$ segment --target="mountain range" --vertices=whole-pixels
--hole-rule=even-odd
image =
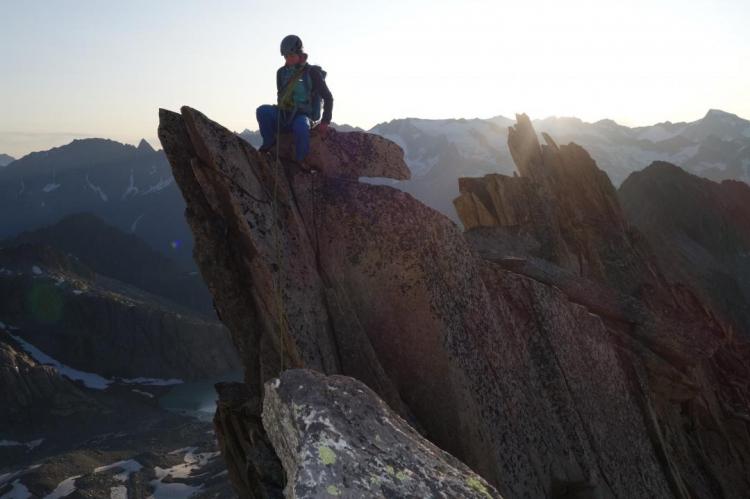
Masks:
[[[73,213],[93,213],[121,230],[139,235],[153,248],[174,259],[181,267],[195,271],[192,256],[192,237],[183,215],[184,205],[162,151],[156,151],[143,139],[137,147],[105,139],[82,139],[47,151],[32,153],[14,161],[0,171],[0,238],[12,237],[21,232],[52,224]],[[718,181],[726,179],[750,181],[750,121],[723,111],[711,110],[701,119],[688,123],[665,122],[646,127],[628,128],[608,119],[589,124],[577,118],[549,118],[533,121],[535,130],[553,135],[559,143],[574,142],[586,148],[617,187],[631,173],[642,169],[654,161],[666,161],[680,166],[690,173]],[[458,195],[457,178],[492,173],[512,174],[514,167],[507,146],[507,129],[515,120],[500,116],[488,119],[458,119],[430,120],[414,118],[399,119],[377,125],[369,131],[392,140],[403,148],[412,179],[399,182],[388,179],[370,180],[389,184],[410,193],[426,204],[459,221],[450,200]],[[257,147],[261,143],[259,133],[246,130],[239,135]],[[340,131],[362,130],[348,125],[334,125]]]
[[[432,357],[443,355],[440,342],[422,345],[428,357],[411,359],[412,349],[391,349],[387,341],[401,341],[393,328],[377,329],[383,316],[406,331],[421,331],[425,324],[411,316],[416,309],[431,319],[435,309],[446,316],[445,330],[462,330],[456,319],[478,328],[462,307],[471,302],[489,310],[477,290],[483,286],[502,303],[507,296],[523,297],[508,310],[496,310],[507,322],[496,333],[525,325],[522,336],[507,336],[522,351],[527,338],[559,335],[561,352],[576,352],[561,369],[574,373],[589,337],[596,342],[611,335],[642,357],[659,404],[671,396],[681,400],[690,392],[689,424],[697,424],[705,400],[690,390],[711,390],[713,381],[697,381],[681,364],[708,363],[706,374],[719,376],[721,389],[736,382],[734,366],[744,361],[730,331],[744,341],[750,330],[750,259],[750,189],[743,181],[749,180],[750,121],[714,109],[699,121],[629,128],[606,119],[592,124],[573,118],[547,118],[525,128],[524,137],[543,135],[548,144],[538,149],[557,158],[546,166],[551,171],[562,165],[557,184],[540,172],[524,171],[509,137],[510,118],[440,120],[404,119],[376,125],[363,140],[391,152],[404,150],[404,167],[395,174],[373,157],[332,161],[354,169],[321,173],[321,180],[296,172],[292,208],[301,212],[284,230],[300,232],[289,240],[288,270],[310,264],[310,271],[292,275],[283,299],[292,301],[300,333],[311,323],[334,330],[309,340],[297,336],[301,351],[320,342],[308,354],[325,358],[323,365],[365,378],[376,347],[390,373],[376,369],[373,380],[399,411],[421,410],[422,424],[448,449],[482,469],[485,458],[454,438],[456,428],[435,426],[437,419],[456,408],[419,399],[422,389],[442,393],[438,373],[413,386],[411,379],[433,369]],[[245,234],[236,220],[203,211],[202,203],[231,200],[217,179],[199,177],[205,197],[183,177],[179,186],[167,159],[144,140],[136,147],[104,139],[87,139],[15,160],[0,170],[0,331],[0,393],[20,395],[0,400],[4,431],[0,436],[0,496],[21,486],[43,496],[72,478],[80,493],[115,489],[117,475],[102,481],[95,467],[131,460],[143,468],[128,485],[128,493],[158,490],[160,468],[188,466],[197,451],[181,449],[198,441],[204,454],[216,457],[216,446],[205,427],[169,415],[159,406],[171,388],[149,384],[173,379],[201,381],[246,367],[272,376],[279,354],[269,336],[254,345],[254,335],[273,322],[273,312],[242,316],[272,300],[252,290],[272,282],[262,266],[246,267],[257,255],[244,236],[266,238],[269,217],[260,217]],[[517,368],[507,388],[535,418],[544,412],[536,389],[556,391],[526,379],[528,367]],[[356,186],[356,172],[406,191],[467,228],[460,238],[453,225],[409,197],[383,186]],[[385,273],[403,285],[393,291],[400,296],[423,286],[437,297],[434,303],[390,301],[390,280],[379,281]],[[533,366],[545,374],[554,356],[540,342],[531,358],[506,358],[503,365]],[[223,465],[215,459],[210,482],[177,482],[182,486],[228,489]],[[665,432],[679,431],[683,409],[660,407]],[[185,217],[202,217],[196,236],[205,239],[197,254],[203,275],[193,261],[193,236]],[[325,286],[298,303],[294,300],[319,272]],[[700,490],[715,477],[734,475],[711,469],[690,484]],[[225,145],[239,141],[221,131],[222,140],[206,149],[223,158]],[[747,398],[743,388],[722,401],[743,411]],[[618,365],[598,358],[598,370],[625,378]],[[594,166],[576,146],[557,147],[550,134],[560,143],[574,141],[590,151]],[[493,420],[493,424],[519,424],[510,434],[532,434],[521,423]],[[349,333],[370,328],[379,332],[366,341]],[[675,332],[679,329],[707,360],[695,355]],[[260,136],[247,130],[238,135],[257,146]],[[460,220],[452,201],[460,194],[465,209]],[[214,319],[215,305],[234,335]],[[554,317],[548,324],[528,322],[528,317]],[[591,398],[584,380],[576,397]],[[357,128],[339,124],[338,132],[363,132]],[[322,310],[306,310],[321,300],[330,304]],[[251,171],[263,163],[249,152]],[[282,362],[303,362],[291,352]],[[408,410],[400,397],[416,397]],[[467,244],[485,261],[476,264]],[[533,388],[515,393],[514,382]],[[127,450],[117,438],[133,440]],[[416,343],[434,333],[428,327]],[[266,208],[261,206],[247,212],[255,216]],[[450,352],[445,362],[464,357]],[[475,271],[451,273],[454,266]],[[303,246],[312,233],[316,245]],[[214,286],[209,295],[203,276]],[[306,231],[299,223],[320,227]],[[259,274],[242,280],[245,271]]]
[[[122,231],[140,236],[154,249],[168,256],[185,269],[195,270],[191,255],[192,239],[183,215],[184,205],[180,194],[174,185],[172,176],[162,152],[154,150],[145,140],[136,147],[104,139],[83,139],[48,151],[31,153],[11,163],[0,171],[0,238],[12,237],[22,232],[53,224],[73,213],[92,213]]]
[[[533,120],[533,125],[539,134],[548,133],[559,143],[574,142],[584,147],[617,187],[630,173],[643,169],[654,161],[665,161],[681,166],[688,172],[717,181],[728,179],[750,181],[750,121],[727,112],[711,109],[701,119],[691,122],[672,123],[668,121],[649,126],[631,128],[607,119],[590,124],[577,118],[553,117]],[[404,148],[406,162],[412,173],[412,179],[405,182],[382,181],[412,194],[419,200],[459,222],[450,200],[458,195],[457,178],[491,173],[512,174],[515,168],[507,146],[508,127],[516,120],[501,116],[487,119],[451,119],[431,120],[415,118],[397,119],[376,125],[368,131],[390,139]],[[257,147],[261,144],[260,133],[246,130],[239,135]],[[355,130],[355,127],[333,125],[344,131]]]
[[[192,312],[199,312],[211,318],[215,317],[208,291],[197,271],[185,271],[169,257],[155,250],[140,237],[132,233],[126,233],[107,223],[92,213],[79,213],[67,216],[55,224],[24,232],[6,241],[0,241],[0,246],[14,246],[22,244],[47,245],[67,254],[73,255],[83,264],[93,269],[98,273],[166,298]]]

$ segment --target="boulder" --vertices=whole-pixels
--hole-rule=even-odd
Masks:
[[[295,369],[285,371],[280,377],[266,383],[263,411],[263,423],[284,467],[287,479],[285,494],[286,498],[341,497],[362,498],[407,497],[435,498],[442,497],[482,498],[501,497],[493,487],[458,460],[427,440],[395,413],[371,390],[361,382],[346,376],[327,376],[309,370]]]
[[[307,166],[329,176],[336,176],[355,180],[360,177],[375,177],[407,180],[411,178],[411,173],[403,158],[404,154],[402,148],[386,138],[360,131],[339,132],[333,128],[329,128],[327,136],[324,138],[313,131],[311,135],[310,151],[305,160]],[[293,158],[293,135],[282,133],[279,151],[280,158],[287,160]],[[271,154],[275,156],[275,150],[271,149]]]

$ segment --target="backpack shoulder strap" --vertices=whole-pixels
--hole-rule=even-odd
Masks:
[[[308,65],[306,63],[296,71],[287,83],[281,95],[280,102],[283,103],[287,102],[291,97],[296,83],[299,79],[305,72]]]

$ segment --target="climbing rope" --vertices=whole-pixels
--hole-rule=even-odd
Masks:
[[[273,282],[275,290],[276,308],[279,331],[280,368],[279,373],[280,376],[284,369],[284,336],[287,332],[286,327],[286,318],[281,290],[282,274],[281,249],[281,243],[279,233],[278,206],[277,207],[278,187],[278,182],[279,171],[281,167],[280,156],[281,107],[277,106],[276,153],[273,179],[273,216],[272,220],[273,226],[276,266]]]
[[[311,172],[310,191],[313,230],[315,238],[315,248],[316,262],[319,267],[320,263],[319,258],[320,254],[318,232],[317,228],[316,215],[316,206],[317,208],[316,195],[315,180],[316,176],[315,172]]]

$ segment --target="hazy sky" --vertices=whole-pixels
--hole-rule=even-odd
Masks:
[[[16,156],[66,143],[76,137],[99,136],[136,144],[142,136],[156,146],[157,109],[191,105],[233,130],[256,129],[255,107],[275,100],[275,71],[283,62],[278,48],[281,37],[292,32],[301,36],[312,63],[323,65],[335,100],[334,121],[367,127],[396,118],[488,117],[526,112],[533,118],[574,115],[590,122],[607,117],[630,126],[666,121],[693,121],[714,107],[750,118],[750,0],[486,1],[271,1],[42,1],[0,0],[0,151]]]

